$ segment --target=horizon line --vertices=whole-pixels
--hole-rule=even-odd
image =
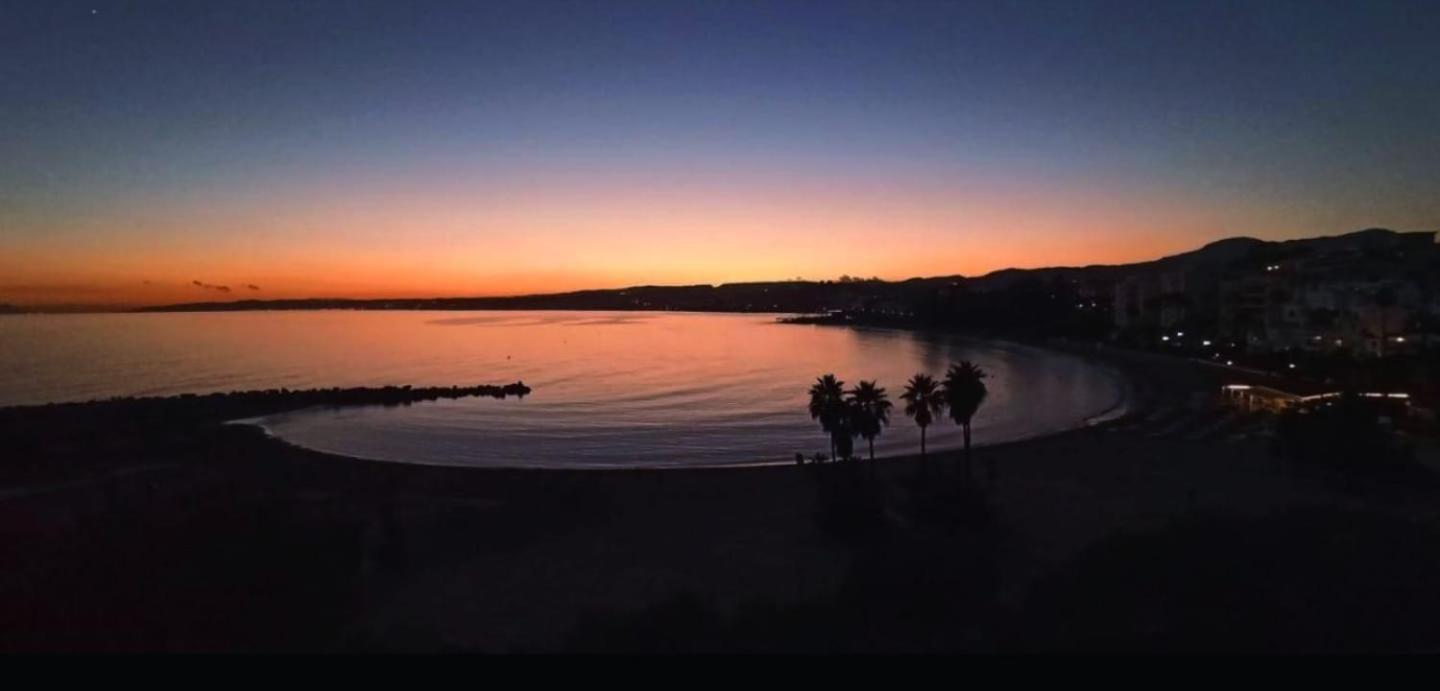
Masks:
[[[0,307],[9,307],[21,310],[18,314],[91,314],[132,313],[179,308],[273,303],[324,302],[374,303],[383,302],[415,302],[461,300],[513,300],[644,289],[721,288],[729,286],[802,283],[820,285],[845,282],[846,277],[857,283],[875,282],[889,284],[945,279],[978,280],[1009,272],[1081,270],[1135,266],[1153,263],[1199,251],[1218,244],[1240,241],[1277,244],[1337,238],[1377,231],[1396,234],[1428,234],[1440,236],[1440,230],[1399,231],[1381,227],[1368,228],[1331,235],[1321,235],[1283,240],[1265,240],[1251,236],[1232,236],[1208,242],[1193,249],[1136,262],[1028,267],[1005,267],[974,276],[959,274],[942,274],[896,279],[843,275],[833,279],[806,279],[802,277],[783,279],[702,283],[658,284],[652,283],[636,284],[607,288],[601,287],[538,293],[515,293],[492,295],[440,295],[405,297],[338,297],[320,296],[277,298],[248,298],[227,300],[203,300],[168,303],[60,303],[45,305],[28,305],[0,300]],[[574,311],[614,311],[580,308]],[[534,308],[543,310],[556,308]]]

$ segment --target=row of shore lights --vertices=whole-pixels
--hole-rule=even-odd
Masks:
[[[1405,336],[1396,336],[1391,339],[1397,343],[1405,343]],[[1212,346],[1212,341],[1207,339],[1202,341],[1202,346],[1207,347]],[[1160,339],[1164,342],[1170,341],[1170,335],[1162,335]],[[1183,338],[1185,332],[1175,332],[1175,338]],[[1288,363],[1288,369],[1294,370],[1298,366],[1294,363]],[[1344,342],[1340,339],[1335,339],[1335,346],[1341,346]],[[1228,366],[1233,366],[1233,360],[1227,360],[1225,364]],[[1217,353],[1214,356],[1217,360],[1221,354]],[[1319,340],[1321,336],[1315,336],[1314,339]]]
[[[1206,339],[1202,341],[1202,347],[1208,347],[1212,345],[1212,340]],[[1178,331],[1174,334],[1176,338],[1184,338],[1184,332]],[[1170,339],[1170,335],[1162,335],[1161,340],[1167,343]],[[1288,363],[1288,369],[1292,370],[1297,368],[1296,363]],[[1234,364],[1233,360],[1226,360],[1226,366],[1233,366]],[[1218,359],[1220,355],[1219,353],[1215,353],[1214,358]],[[1340,343],[1337,340],[1337,345]]]
[[[1202,340],[1202,346],[1208,347],[1208,346],[1212,345],[1212,341],[1207,339]],[[1178,331],[1174,334],[1176,338],[1183,338],[1185,334],[1183,331]],[[1162,335],[1161,338],[1162,341],[1169,341],[1171,336],[1167,335]]]
[[[1202,347],[1209,347],[1212,345],[1212,341],[1208,339],[1202,340]],[[1184,331],[1177,331],[1175,334],[1176,339],[1184,337]],[[1170,335],[1162,335],[1160,339],[1164,342],[1170,341]],[[1233,366],[1233,360],[1227,360],[1225,364],[1228,366]],[[1216,353],[1214,357],[1217,359],[1219,358],[1219,353]],[[1289,367],[1293,369],[1295,366],[1292,362]]]
[[[1410,394],[1401,392],[1388,393],[1376,392],[1366,392],[1359,395],[1366,398],[1384,398],[1402,400],[1409,400]],[[1305,401],[1337,398],[1341,396],[1341,392],[1328,392],[1324,393],[1298,397]],[[1227,384],[1221,388],[1227,391],[1248,391],[1254,387],[1248,384]]]

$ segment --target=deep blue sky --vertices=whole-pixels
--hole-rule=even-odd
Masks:
[[[347,239],[393,257],[397,232],[410,238],[397,263],[412,271],[440,253],[487,252],[517,266],[510,285],[640,281],[644,275],[705,281],[845,270],[896,276],[939,271],[941,259],[968,273],[1027,261],[1023,243],[989,255],[964,248],[1008,232],[1038,246],[1090,247],[1077,237],[1113,227],[1117,236],[1078,261],[1124,260],[1123,248],[1161,252],[1236,233],[1281,238],[1377,225],[1434,229],[1440,218],[1440,2],[596,2],[188,2],[3,0],[0,8],[0,250],[26,259],[25,288],[182,278],[202,269],[230,282],[317,270],[316,248]],[[889,254],[842,250],[829,262],[806,249],[837,224],[844,239],[885,232],[899,238]],[[694,257],[716,232],[734,232],[746,253],[776,260],[728,272]],[[457,264],[447,268],[445,288],[506,292]],[[604,249],[617,233],[627,256],[588,262],[577,255]],[[392,289],[404,280],[393,275],[374,284]],[[360,198],[397,200],[382,209]]]

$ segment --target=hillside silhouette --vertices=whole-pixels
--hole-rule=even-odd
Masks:
[[[387,299],[304,298],[300,299],[212,301],[145,307],[138,312],[171,312],[340,309],[369,310],[661,310],[691,311],[818,313],[850,308],[863,301],[915,305],[938,289],[961,287],[970,292],[989,293],[1008,291],[1025,284],[1040,285],[1061,282],[1116,282],[1135,276],[1181,271],[1216,280],[1223,271],[1235,265],[1320,251],[1339,246],[1360,247],[1386,243],[1406,234],[1386,229],[1369,229],[1341,235],[1272,242],[1246,237],[1222,239],[1191,251],[1140,263],[999,270],[975,277],[949,275],[892,281],[843,277],[839,280],[798,280],[674,286],[645,285],[622,288],[498,297],[454,297]]]

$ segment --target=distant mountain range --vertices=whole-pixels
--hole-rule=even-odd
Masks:
[[[28,311],[13,305],[5,303],[0,303],[0,314],[22,314]]]
[[[1400,240],[1418,244],[1428,241],[1433,246],[1433,232],[1401,233],[1384,229],[1370,229],[1343,235],[1283,241],[1267,241],[1245,237],[1219,240],[1192,251],[1150,261],[1129,264],[1001,270],[973,278],[956,275],[889,281],[854,279],[835,281],[788,281],[679,286],[646,286],[505,297],[455,297],[404,299],[356,299],[328,298],[202,302],[141,308],[140,312],[350,309],[359,310],[653,310],[810,313],[847,308],[862,300],[904,299],[934,287],[964,285],[969,291],[988,292],[1005,290],[1020,282],[1065,280],[1098,283],[1116,282],[1131,276],[1181,271],[1214,275],[1238,263],[1258,262],[1340,246],[1389,246]]]

